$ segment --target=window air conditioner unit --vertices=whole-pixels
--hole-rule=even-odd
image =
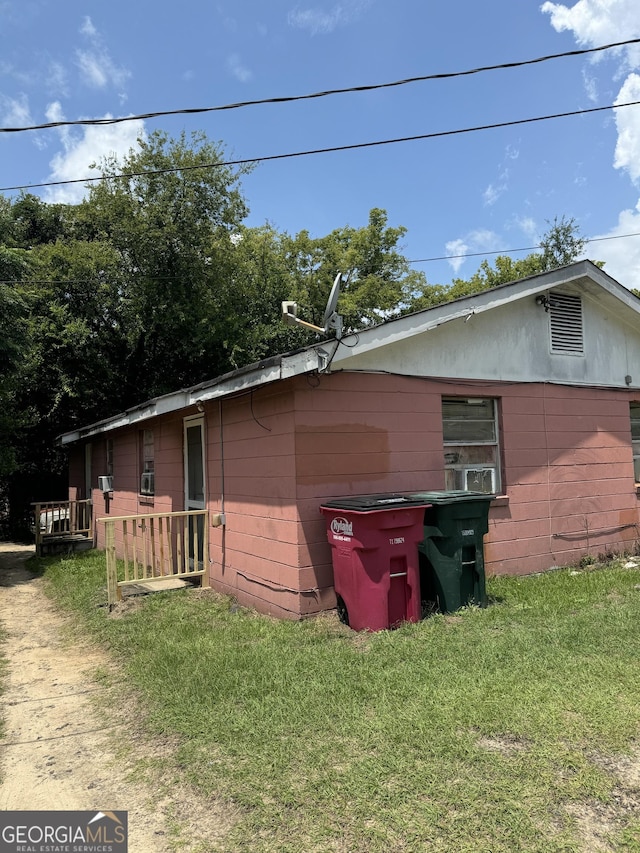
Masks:
[[[113,476],[98,476],[98,486],[99,490],[105,493],[113,491]]]
[[[465,484],[465,490],[470,491],[483,492],[491,494],[495,494],[496,486],[496,469],[492,467],[481,467],[477,468],[467,468],[464,470]]]
[[[140,493],[143,495],[154,495],[154,472],[146,472],[141,474],[141,484]]]

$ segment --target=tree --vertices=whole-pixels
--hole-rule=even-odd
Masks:
[[[357,229],[349,226],[335,230],[323,238],[312,239],[305,230],[293,238],[285,236],[283,243],[291,279],[291,290],[288,298],[298,302],[305,317],[314,324],[321,325],[332,282],[339,271],[349,275],[349,279],[341,294],[338,306],[346,331],[355,330],[397,316],[415,293],[422,293],[427,284],[423,273],[411,270],[405,257],[400,253],[398,243],[407,231],[404,227],[388,227],[386,210],[375,208],[370,211],[367,226]]]
[[[483,260],[477,272],[468,279],[455,278],[447,288],[438,285],[413,299],[410,305],[410,310],[418,310],[492,288],[498,285],[511,282],[529,276],[545,272],[576,261],[582,253],[587,241],[581,236],[578,226],[573,218],[567,220],[564,216],[559,219],[556,217],[539,241],[541,251],[532,253],[521,259],[515,259],[505,255],[496,256],[493,267],[487,260]]]
[[[25,332],[26,305],[12,285],[0,284],[0,481],[12,473],[17,467],[17,459],[15,449],[15,434],[22,421],[19,409],[16,405],[15,394],[19,379],[18,369],[24,356],[26,347]],[[0,249],[0,267],[3,253]]]
[[[220,333],[224,322],[219,309],[224,300],[228,270],[229,253],[222,249],[248,212],[237,184],[246,167],[235,171],[224,165],[223,149],[198,133],[172,140],[158,131],[139,141],[140,150],[131,152],[121,161],[112,156],[101,165],[105,179],[92,187],[78,214],[79,231],[89,240],[108,243],[119,257],[118,294],[119,303],[118,326],[121,337],[120,376],[123,402],[126,406],[185,384],[191,384],[228,368],[230,361]]]

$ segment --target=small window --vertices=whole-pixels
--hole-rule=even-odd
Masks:
[[[150,496],[155,495],[154,472],[154,436],[153,431],[148,429],[141,432],[140,437],[141,473],[140,490],[140,494]]]
[[[630,407],[631,433],[632,441],[632,447],[634,467],[634,477],[636,483],[640,483],[640,403],[631,402]]]
[[[113,476],[113,438],[107,438],[105,448],[105,466],[106,475]]]
[[[552,291],[549,295],[549,309],[551,344],[551,353],[578,355],[584,355],[583,333],[582,301],[579,295],[566,294]]]
[[[484,398],[444,398],[442,402],[444,452],[445,486],[446,490],[465,491],[474,491],[495,494],[501,491],[496,400]]]

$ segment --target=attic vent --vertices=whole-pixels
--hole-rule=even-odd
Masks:
[[[549,294],[550,312],[551,352],[579,355],[583,355],[583,332],[582,305],[581,296],[555,292]]]

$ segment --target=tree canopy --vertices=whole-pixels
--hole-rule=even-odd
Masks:
[[[226,166],[223,146],[198,133],[173,139],[159,131],[143,139],[125,158],[108,157],[100,166],[103,179],[88,186],[86,199],[77,205],[49,204],[28,193],[11,200],[0,196],[0,480],[16,502],[46,498],[43,476],[63,472],[63,459],[54,447],[57,434],[102,418],[154,396],[203,381],[268,356],[300,347],[318,339],[313,332],[281,323],[281,301],[296,300],[301,317],[320,325],[336,272],[350,273],[338,306],[347,332],[573,260],[584,245],[572,220],[558,220],[541,242],[541,252],[520,260],[500,256],[492,267],[485,261],[469,280],[455,280],[450,287],[428,284],[423,273],[412,270],[400,248],[406,229],[388,224],[386,211],[373,208],[364,227],[342,226],[319,238],[304,230],[292,236],[270,226],[246,227],[248,207],[240,184],[247,169]]]

